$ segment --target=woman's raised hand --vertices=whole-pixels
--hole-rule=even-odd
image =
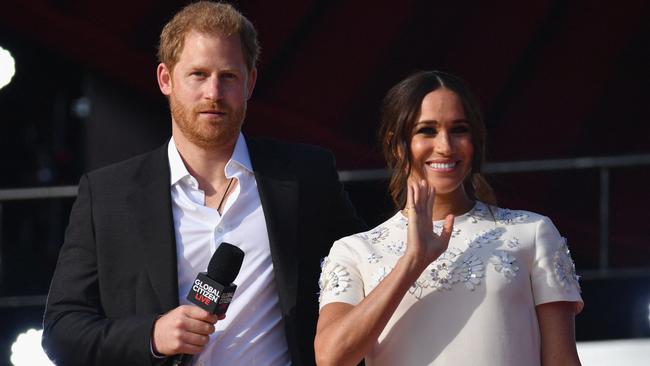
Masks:
[[[435,197],[435,188],[431,186],[424,180],[417,181],[410,178],[408,182],[406,211],[408,219],[407,247],[405,255],[416,262],[422,270],[442,254],[447,249],[453,228],[454,216],[450,214],[446,216],[442,231],[440,235],[434,233],[433,228],[432,216]]]

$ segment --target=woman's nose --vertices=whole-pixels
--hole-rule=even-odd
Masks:
[[[452,151],[452,143],[449,136],[447,132],[440,131],[435,139],[435,152],[436,152],[442,155],[449,155]]]

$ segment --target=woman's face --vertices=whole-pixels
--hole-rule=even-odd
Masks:
[[[465,115],[461,101],[457,94],[443,87],[427,94],[422,101],[420,114],[413,128],[410,147],[413,167],[412,176],[418,180],[424,179],[436,189],[436,195],[466,195],[462,184],[471,169],[473,150],[470,125]]]

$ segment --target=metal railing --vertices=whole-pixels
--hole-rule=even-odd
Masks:
[[[0,190],[0,204],[4,201],[27,200],[40,199],[44,199],[67,198],[77,196],[78,186],[56,186],[54,187],[23,188],[21,189],[10,189]]]
[[[599,169],[599,223],[600,227],[599,256],[599,269],[579,271],[580,276],[584,279],[615,278],[625,278],[641,276],[650,276],[650,267],[615,269],[609,268],[609,235],[610,199],[609,195],[610,185],[610,170],[614,168],[650,165],[650,154],[601,157],[587,157],[568,159],[541,160],[486,163],[484,171],[489,174],[516,173],[567,170]],[[53,199],[76,197],[78,186],[49,187],[0,190],[0,233],[1,235],[2,202],[20,200]],[[390,172],[386,169],[371,169],[369,170],[348,170],[339,172],[339,176],[342,182],[352,182],[388,179]],[[24,306],[44,306],[46,296],[15,296],[13,297],[0,297],[0,308]]]
[[[586,270],[580,271],[581,278],[586,279],[634,277],[641,275],[650,275],[650,267],[615,269],[609,269],[609,238],[610,230],[609,226],[610,208],[610,170],[614,168],[641,166],[650,166],[650,154],[600,157],[585,157],[570,159],[560,159],[486,163],[484,169],[485,173],[490,174],[517,173],[568,170],[599,169],[599,267],[595,270]],[[378,179],[386,179],[390,176],[388,170],[384,169],[370,170],[344,171],[339,172],[342,181],[360,181]]]

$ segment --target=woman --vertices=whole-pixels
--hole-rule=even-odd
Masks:
[[[496,207],[492,190],[480,174],[484,158],[485,130],[478,108],[469,92],[459,79],[441,71],[415,73],[392,88],[384,100],[380,135],[386,160],[393,173],[390,183],[390,193],[400,211],[373,230],[336,241],[322,266],[320,312],[315,345],[318,363],[322,365],[354,365],[364,358],[369,365],[579,365],[574,338],[574,316],[583,306],[575,271],[564,240],[548,218],[531,212],[509,210]]]

